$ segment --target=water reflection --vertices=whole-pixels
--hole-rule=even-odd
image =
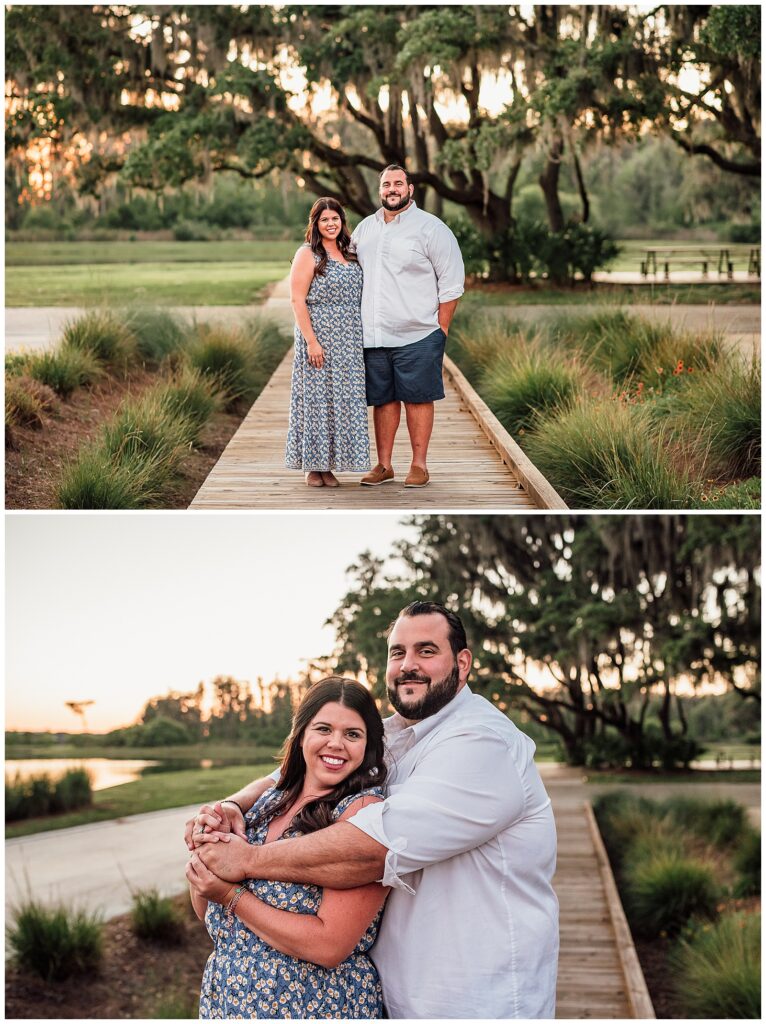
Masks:
[[[101,790],[133,781],[141,777],[145,771],[154,769],[160,762],[141,760],[116,760],[104,758],[52,758],[40,759],[8,760],[5,764],[5,781],[11,781],[18,776],[24,779],[45,774],[56,780],[69,770],[83,768],[89,772],[93,790]]]

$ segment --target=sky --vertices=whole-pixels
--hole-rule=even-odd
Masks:
[[[365,549],[385,557],[398,537],[415,535],[398,514],[347,514],[336,512],[326,514],[148,513],[6,514],[6,729],[80,731],[80,720],[64,705],[67,700],[94,700],[86,712],[89,731],[99,732],[133,723],[147,699],[174,690],[188,691],[220,674],[243,680],[287,678],[298,673],[306,660],[332,653],[335,631],[324,625],[348,589],[346,570]]]

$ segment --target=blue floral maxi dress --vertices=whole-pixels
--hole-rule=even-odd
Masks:
[[[367,953],[376,937],[382,911],[376,917],[349,957],[335,968],[329,969],[279,952],[252,932],[235,916],[230,920],[221,904],[209,902],[205,922],[215,947],[206,964],[201,987],[200,1019],[381,1019],[383,1007],[381,985],[375,968]],[[313,885],[249,879],[244,882],[251,893],[275,908],[298,914],[316,914],[321,904],[322,889]],[[245,817],[248,842],[260,845],[264,843],[274,807],[281,793],[272,788],[258,800]],[[344,799],[335,807],[334,818],[338,818],[353,801],[364,795],[384,796],[381,788],[374,787]]]
[[[362,269],[358,263],[343,264],[328,258],[325,275],[313,277],[306,299],[310,317],[317,338],[324,351],[324,364],[320,370],[308,363],[307,342],[296,324],[294,332],[295,341],[290,410],[285,463],[288,469],[326,472],[331,471],[364,472],[370,469],[370,461],[361,315]]]

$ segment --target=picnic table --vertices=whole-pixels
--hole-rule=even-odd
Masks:
[[[646,249],[644,258],[641,262],[641,274],[645,277],[651,274],[657,275],[659,264],[663,267],[665,281],[669,280],[670,266],[700,266],[703,278],[708,276],[708,266],[716,264],[719,277],[725,272],[728,279],[733,279],[733,264],[729,248],[708,248],[688,247],[651,247]]]
[[[748,275],[754,275],[760,278],[761,267],[760,258],[760,246],[755,246],[750,249],[748,268]]]

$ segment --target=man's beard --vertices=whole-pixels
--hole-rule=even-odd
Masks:
[[[403,198],[393,201],[392,198],[386,197],[381,200],[383,206],[389,211],[394,212],[402,209],[408,205],[411,200],[411,196],[407,193]]]
[[[392,683],[387,686],[388,698],[395,710],[404,718],[413,721],[420,721],[437,713],[453,699],[459,687],[459,669],[456,661],[449,675],[436,683],[428,677],[415,673],[400,673]],[[399,696],[399,685],[408,682],[426,682],[430,684],[422,698],[415,703],[406,704]]]

